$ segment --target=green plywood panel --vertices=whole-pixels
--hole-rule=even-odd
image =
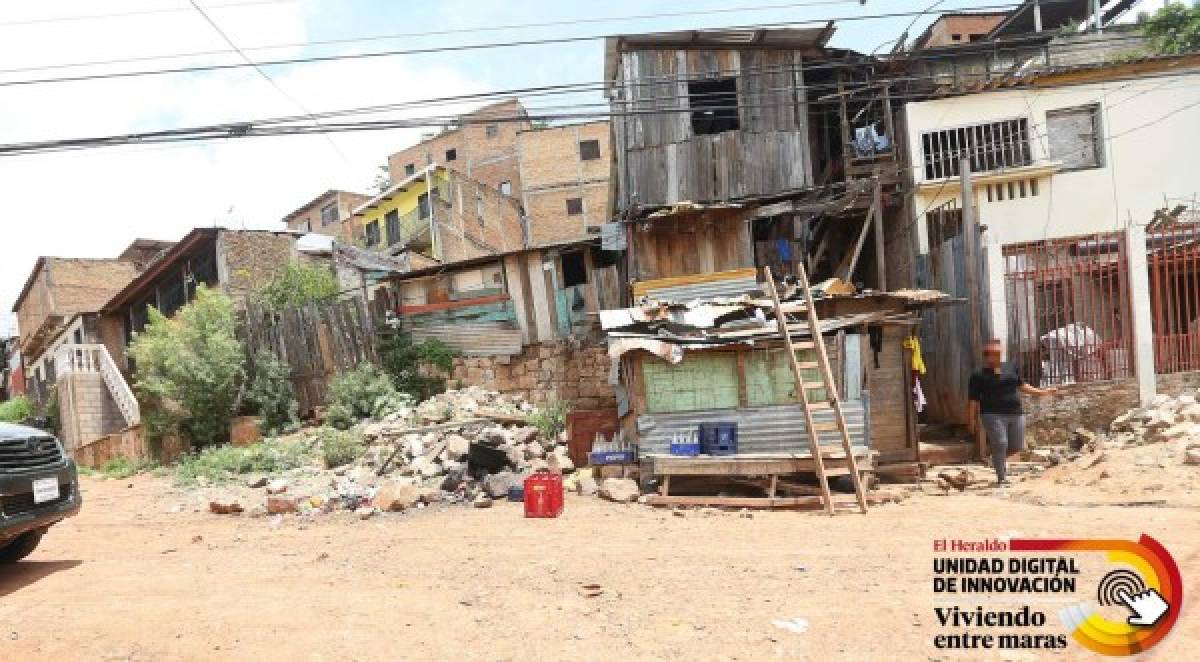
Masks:
[[[647,410],[652,413],[663,413],[717,409],[734,409],[738,407],[737,359],[733,353],[709,354],[692,353],[686,355],[681,363],[673,365],[664,361],[650,360],[643,363],[643,379],[645,386]]]
[[[746,366],[747,397],[749,406],[788,404],[796,402],[794,376],[784,348],[754,350],[748,354]],[[818,369],[805,369],[801,371],[805,381],[818,383],[822,380]],[[822,401],[828,398],[824,388],[808,389],[808,397],[810,401]],[[815,350],[802,350],[796,352],[797,359],[802,362],[817,361]]]

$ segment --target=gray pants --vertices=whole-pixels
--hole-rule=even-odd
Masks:
[[[1025,415],[1021,414],[994,414],[984,413],[980,417],[990,445],[994,469],[999,481],[1004,481],[1006,477],[1006,456],[1021,452],[1024,448]]]

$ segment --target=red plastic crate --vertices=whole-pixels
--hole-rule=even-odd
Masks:
[[[561,475],[549,473],[536,473],[527,477],[524,482],[524,509],[526,518],[552,518],[557,517],[562,513],[564,506],[564,489]]]

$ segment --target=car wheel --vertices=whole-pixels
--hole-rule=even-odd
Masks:
[[[14,563],[24,558],[33,552],[38,545],[42,537],[41,531],[30,531],[10,541],[4,546],[0,548],[0,563]]]

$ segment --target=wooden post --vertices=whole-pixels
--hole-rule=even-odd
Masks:
[[[885,246],[883,224],[883,212],[881,184],[878,168],[876,168],[874,183],[872,208],[874,212],[874,241],[877,276],[877,289],[883,292],[887,291],[885,255]]]
[[[971,365],[973,370],[981,367],[981,353],[983,344],[980,315],[979,264],[978,237],[979,233],[974,202],[970,158],[961,158],[960,165],[962,235],[964,242],[966,273],[971,339]],[[980,460],[986,457],[986,447],[981,425],[977,425],[976,444]]]
[[[890,85],[884,85],[883,90],[883,104],[885,124],[885,129],[894,155],[897,154],[898,146],[894,123],[893,112],[890,94]]]

